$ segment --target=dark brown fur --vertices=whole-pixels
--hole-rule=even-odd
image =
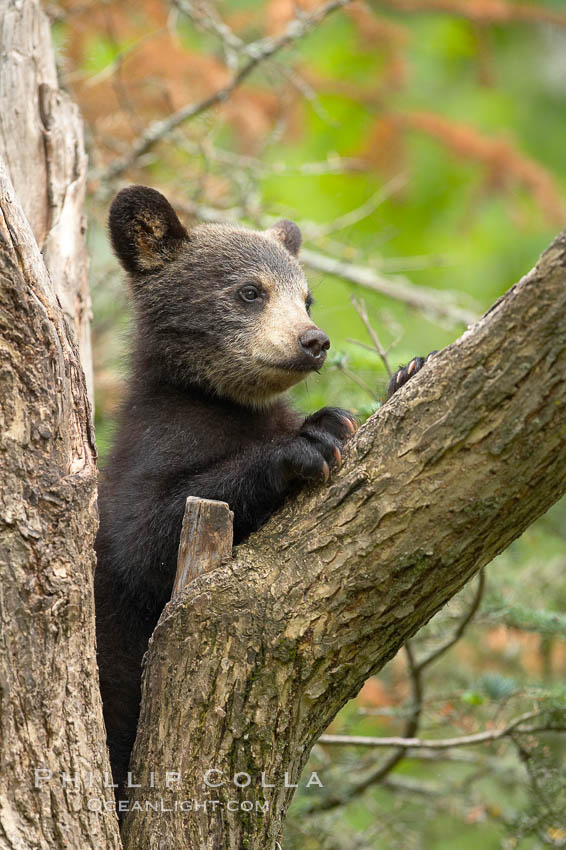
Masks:
[[[123,786],[136,730],[140,695],[140,665],[149,637],[171,592],[184,505],[188,495],[227,501],[234,512],[235,544],[257,529],[283,501],[306,482],[326,479],[329,466],[340,457],[340,447],[355,427],[350,413],[329,407],[305,419],[290,407],[280,393],[322,365],[329,341],[309,317],[310,294],[296,255],[300,245],[300,232],[292,222],[281,222],[265,233],[218,225],[199,226],[187,233],[164,197],[147,187],[131,187],[118,194],[110,210],[110,230],[113,246],[129,276],[133,299],[135,327],[131,377],[119,418],[116,442],[102,478],[99,497],[100,527],[96,544],[98,559],[95,581],[98,652],[104,711],[114,780]],[[260,294],[250,302],[244,297],[254,289]]]

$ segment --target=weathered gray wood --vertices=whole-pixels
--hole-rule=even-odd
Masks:
[[[0,0],[0,152],[17,195],[42,253],[56,293],[64,312],[76,334],[91,405],[93,400],[92,356],[90,338],[91,307],[88,284],[88,257],[85,239],[86,221],[84,208],[87,168],[82,123],[77,107],[58,85],[54,52],[51,44],[49,23],[37,0]]]
[[[132,762],[139,788],[133,802],[161,798],[164,806],[157,812],[133,812],[126,817],[122,839],[127,850],[182,846],[196,850],[274,850],[293,791],[284,781],[297,782],[312,745],[344,703],[482,566],[491,560],[566,491],[566,232],[555,241],[534,269],[453,345],[441,352],[359,430],[344,453],[344,464],[327,485],[314,488],[288,503],[248,543],[236,547],[234,559],[194,579],[179,598],[167,606],[152,639],[146,665],[141,720]],[[148,769],[159,762],[182,772],[179,786],[149,789]],[[208,802],[208,807],[187,813],[173,807],[177,800]],[[203,776],[212,768],[225,783],[216,788],[206,787]],[[251,775],[250,786],[239,789],[231,780],[237,771]],[[252,811],[228,808],[229,801],[251,802]],[[262,814],[254,809],[265,800],[269,809]]]
[[[90,371],[89,309],[83,205],[86,167],[80,118],[65,94],[58,90],[48,24],[36,0],[0,0],[0,663],[0,847],[21,850],[117,850],[121,846],[115,817],[101,814],[88,802],[112,799],[112,790],[104,787],[104,773],[109,771],[96,665],[92,581],[94,566],[93,542],[96,529],[96,456],[87,389],[75,339],[80,340],[83,364]]]
[[[231,556],[233,537],[233,514],[227,503],[193,497],[187,497],[182,526],[178,557],[177,571],[171,599],[176,598],[190,581],[218,566]]]

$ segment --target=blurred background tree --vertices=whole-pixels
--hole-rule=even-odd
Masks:
[[[314,318],[332,337],[331,357],[323,373],[293,390],[297,405],[306,412],[330,403],[352,408],[363,419],[382,402],[389,368],[451,342],[534,262],[555,233],[566,225],[566,13],[562,0],[375,0],[370,4],[337,0],[322,5],[312,0],[140,0],[134,2],[72,0],[47,4],[58,49],[60,77],[80,107],[86,123],[91,168],[89,202],[97,441],[103,467],[126,369],[128,297],[106,237],[105,218],[112,193],[132,181],[155,185],[171,199],[188,223],[224,219],[262,228],[282,216],[299,222],[304,238],[303,258],[315,296]],[[319,743],[306,770],[318,770],[325,787],[298,791],[283,846],[305,850],[327,848],[413,849],[566,847],[566,776],[563,771],[566,652],[565,568],[566,504],[562,501],[497,559],[480,582],[464,591],[336,717],[329,734],[462,740],[441,748]],[[495,740],[480,743],[469,737],[485,731]],[[513,727],[520,716],[542,711]]]

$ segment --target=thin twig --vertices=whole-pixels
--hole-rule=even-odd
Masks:
[[[375,347],[360,341],[353,338],[347,337],[346,341],[374,354],[375,354]]]
[[[406,742],[422,740],[416,737],[420,724],[424,703],[424,692],[423,671],[428,665],[451,647],[460,638],[478,610],[484,587],[484,579],[482,570],[475,596],[470,608],[460,622],[450,640],[419,662],[415,658],[411,643],[407,642],[404,648],[406,654],[412,690],[412,701],[411,712],[406,722],[403,736],[394,738],[367,738],[356,736],[322,735],[319,739],[319,743],[343,744],[348,743],[369,746],[383,746],[379,744],[370,744],[369,741],[388,741],[387,745],[397,748],[370,773],[360,781],[351,786],[339,796],[324,799],[312,805],[309,811],[327,810],[341,805],[362,793],[371,786],[383,781],[407,755],[407,750],[411,745]],[[426,749],[441,749],[437,742],[433,742],[433,746]],[[519,724],[510,724],[507,734]],[[524,715],[518,722],[523,722],[528,718]]]
[[[429,797],[447,796],[447,788],[421,782],[410,777],[389,777],[383,781],[382,787],[395,793],[403,793],[408,794],[412,797],[414,795]]]
[[[379,395],[360,377],[347,366],[342,360],[334,364],[336,368],[340,371],[347,377],[367,392],[374,401],[379,401],[380,399]]]
[[[370,267],[339,260],[311,249],[303,248],[300,257],[302,262],[311,269],[333,275],[401,302],[424,313],[445,319],[452,325],[470,325],[478,319],[477,313],[455,303],[453,294],[448,292],[439,293],[433,290],[414,286],[405,277],[389,279],[381,275]],[[243,209],[235,207],[223,210],[205,205],[192,204],[186,201],[175,200],[175,205],[179,210],[207,222],[239,223],[246,217]],[[275,216],[261,216],[256,225],[267,228],[275,222]]]
[[[331,156],[324,160],[301,163],[294,165],[289,165],[282,161],[266,162],[257,157],[236,153],[213,145],[208,138],[200,142],[195,142],[189,139],[183,138],[183,148],[188,152],[193,154],[205,151],[212,163],[218,163],[222,166],[227,165],[252,171],[254,175],[285,176],[291,175],[312,176],[331,174],[341,174],[353,171],[360,172],[367,169],[367,164],[361,159],[344,158],[337,155]]]
[[[361,794],[370,787],[383,781],[406,756],[406,746],[399,746],[395,751],[377,765],[377,767],[364,777],[339,794],[327,797],[316,801],[306,810],[309,814],[320,811],[327,811],[345,804],[355,797]],[[401,741],[414,737],[418,731],[423,707],[423,685],[420,672],[416,667],[410,646],[406,644],[405,648],[409,669],[411,674],[412,702],[411,713],[405,724],[405,737],[397,739]],[[323,735],[318,739],[318,743],[327,743],[327,738],[344,737],[349,736],[331,736]]]
[[[450,639],[434,650],[418,662],[418,669],[421,671],[451,648],[454,644],[458,642],[463,635],[467,627],[470,623],[479,609],[485,586],[485,574],[483,568],[478,574],[478,582],[475,595],[471,605],[466,615],[462,618]]]
[[[324,123],[331,127],[338,128],[339,122],[333,118],[321,102],[319,95],[299,73],[280,62],[275,63],[277,72],[283,75],[288,83],[308,102],[315,113]]]
[[[352,226],[371,215],[377,208],[407,184],[407,176],[401,173],[386,183],[361,205],[334,219],[331,223],[322,225],[311,225],[307,236],[311,239],[326,237],[338,231]]]
[[[320,744],[365,746],[372,747],[393,747],[406,749],[425,749],[434,750],[473,745],[496,741],[511,735],[511,733],[532,734],[544,731],[564,732],[566,728],[553,725],[543,726],[530,726],[522,730],[519,726],[541,715],[539,711],[525,713],[502,728],[486,731],[470,735],[444,739],[426,739],[406,737],[380,737],[333,735],[322,735],[319,739]]]
[[[350,298],[351,302],[354,308],[360,317],[369,335],[374,347],[375,351],[383,363],[390,379],[393,377],[393,371],[388,360],[386,350],[382,344],[380,339],[376,331],[371,324],[368,316],[365,302],[363,298],[358,301],[353,297]]]
[[[400,276],[393,279],[388,279],[369,267],[338,260],[306,248],[301,251],[301,260],[313,269],[343,278],[366,288],[403,302],[416,309],[433,316],[443,318],[456,325],[471,325],[479,318],[474,311],[453,302],[450,293],[439,293],[423,287],[415,287],[404,277]]]
[[[350,4],[353,0],[331,0],[310,14],[300,18],[294,18],[279,37],[260,39],[242,48],[247,60],[225,85],[198,102],[187,104],[164,119],[153,121],[141,135],[132,144],[128,154],[115,160],[103,171],[96,176],[103,182],[108,182],[118,177],[135,164],[159,142],[163,140],[176,128],[187,121],[200,115],[214,106],[226,101],[230,96],[261,63],[272,58],[282,50],[301,39],[334,12]]]
[[[196,3],[189,0],[172,0],[172,5],[179,11],[183,13],[196,24],[220,39],[224,48],[228,66],[232,69],[236,66],[238,53],[245,52],[246,48],[245,42],[238,36],[233,31],[220,17],[216,9],[212,6],[202,2]]]

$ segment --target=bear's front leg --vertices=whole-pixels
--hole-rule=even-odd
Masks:
[[[432,357],[438,352],[436,350],[429,353],[426,358],[420,357],[414,358],[405,366],[399,368],[395,373],[388,384],[387,400],[402,386],[418,373],[427,362]]]
[[[227,501],[234,512],[234,526],[235,542],[239,541],[261,526],[285,498],[296,493],[307,482],[328,481],[330,468],[341,464],[343,443],[357,430],[356,420],[350,412],[337,408],[323,408],[305,419],[295,434],[288,434],[276,441],[267,449],[263,447],[254,454],[253,458],[241,459],[240,482],[234,481],[230,493],[224,487],[224,495],[212,496]]]
[[[285,498],[296,493],[306,482],[327,481],[331,465],[341,465],[343,443],[357,430],[357,423],[350,412],[336,408],[324,408],[305,419],[298,429],[272,438],[269,442],[258,442],[245,451],[229,456],[213,466],[169,488],[170,502],[176,513],[176,527],[180,528],[186,496],[193,495],[227,502],[234,513],[234,544],[240,543],[251,533],[261,527],[268,518],[282,503]],[[164,505],[161,499],[159,511],[164,512]]]

